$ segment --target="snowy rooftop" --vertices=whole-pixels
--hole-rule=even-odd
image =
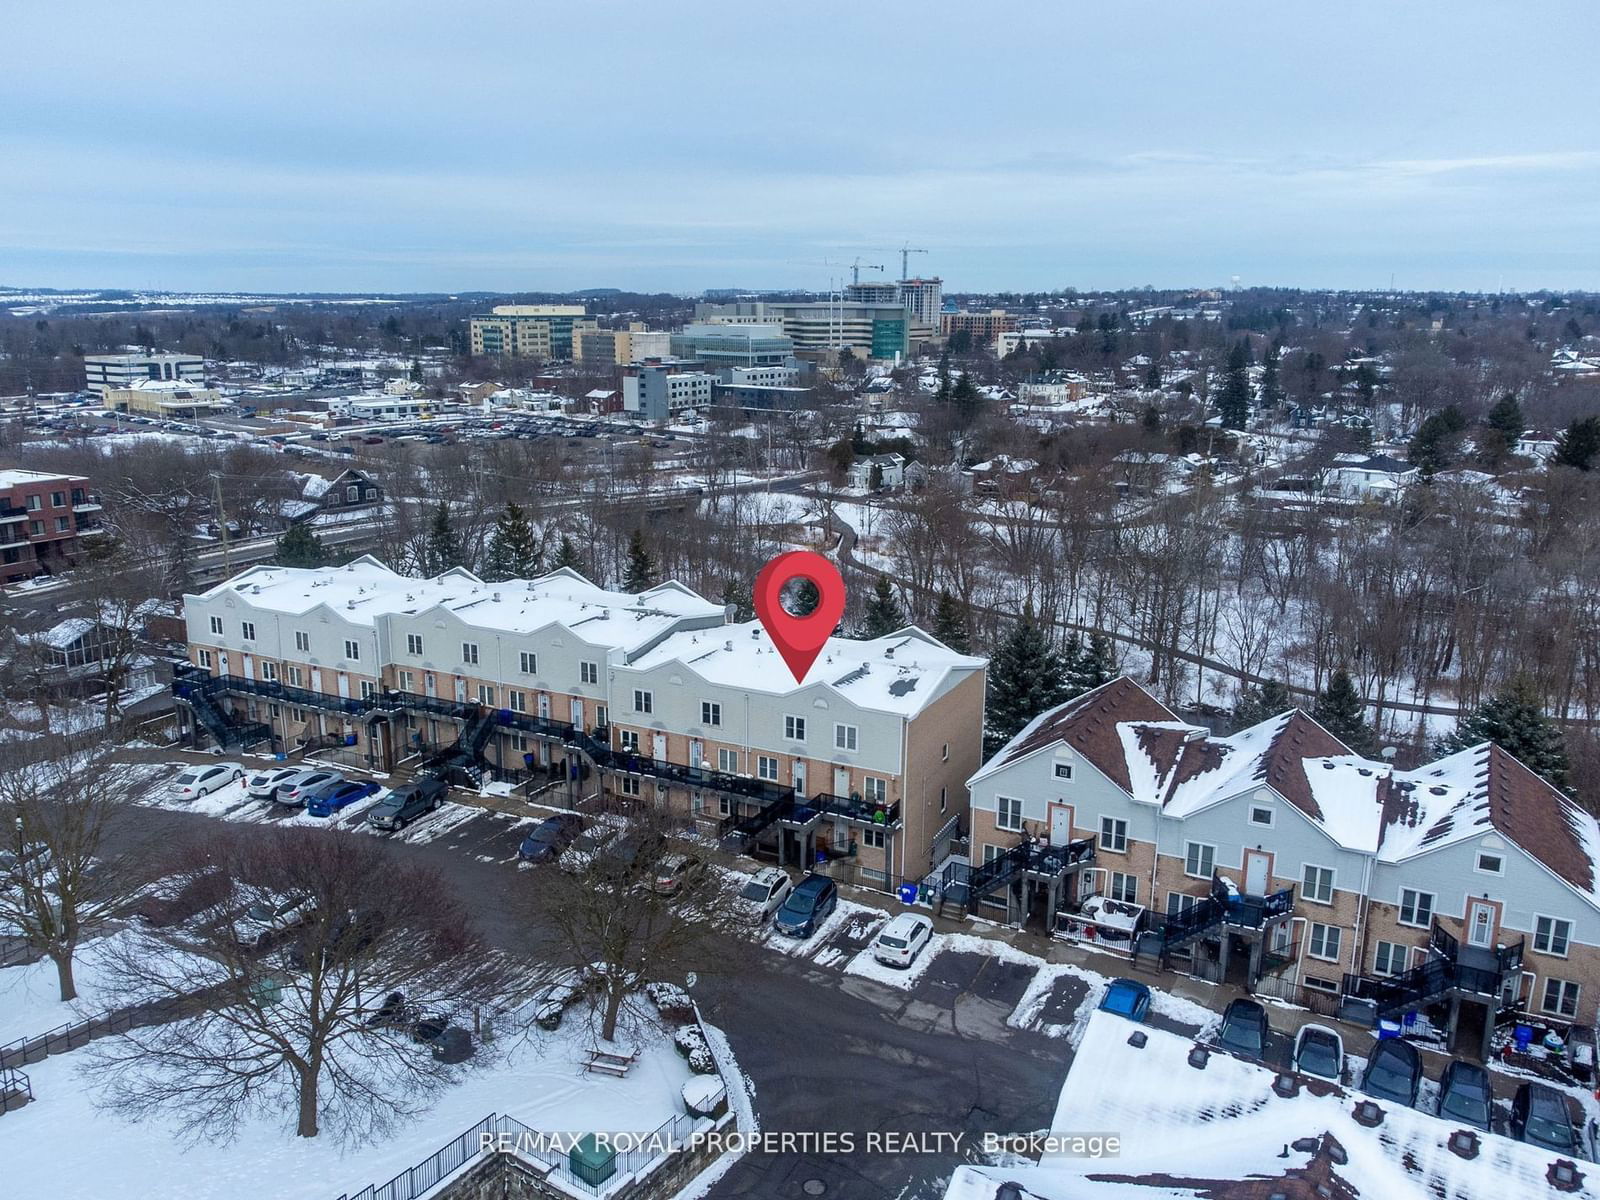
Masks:
[[[678,661],[709,683],[775,695],[788,695],[806,687],[823,685],[861,708],[907,716],[915,714],[961,678],[987,665],[985,659],[958,654],[918,628],[909,627],[881,638],[860,641],[832,636],[801,682],[796,683],[765,630],[756,620],[709,630],[675,633],[629,665],[643,670]]]
[[[1461,1158],[1448,1145],[1454,1124],[1416,1110],[1385,1103],[1382,1124],[1367,1129],[1352,1116],[1360,1096],[1330,1085],[1310,1084],[1288,1099],[1273,1092],[1276,1071],[1214,1051],[1203,1070],[1187,1063],[1193,1041],[1159,1029],[1141,1026],[1147,1040],[1142,1049],[1127,1042],[1133,1025],[1114,1014],[1094,1013],[1060,1095],[1051,1129],[1057,1133],[1097,1131],[1121,1137],[1119,1157],[1074,1157],[1047,1151],[1038,1166],[960,1166],[946,1189],[945,1200],[994,1200],[1007,1180],[1023,1188],[1019,1200],[1139,1200],[1233,1196],[1352,1197],[1410,1200],[1447,1196],[1455,1200],[1497,1200],[1595,1196],[1593,1164],[1576,1164],[1585,1177],[1575,1192],[1558,1192],[1548,1177],[1557,1155],[1498,1135],[1483,1135],[1476,1158]]]
[[[33,471],[11,469],[9,470],[0,470],[0,490],[65,480],[79,480],[85,477]]]
[[[687,619],[715,625],[723,619],[725,610],[672,581],[638,595],[609,591],[566,569],[536,579],[487,583],[461,568],[429,580],[398,575],[369,555],[342,567],[309,569],[258,566],[202,594],[206,600],[231,592],[258,609],[295,615],[326,605],[347,621],[373,625],[380,616],[420,613],[442,607],[473,627],[523,635],[558,623],[587,642],[635,652]]]

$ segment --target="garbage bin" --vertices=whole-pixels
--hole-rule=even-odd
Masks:
[[[596,1135],[588,1133],[578,1140],[569,1153],[569,1169],[581,1181],[594,1186],[600,1186],[615,1173],[615,1149],[601,1145]]]
[[[916,903],[919,895],[919,886],[913,883],[899,885],[898,896],[901,903],[908,905]]]
[[[1521,1053],[1526,1053],[1530,1048],[1533,1038],[1533,1030],[1531,1026],[1520,1023],[1514,1026],[1513,1037],[1516,1050]]]
[[[1399,1022],[1389,1019],[1380,1019],[1377,1028],[1377,1035],[1379,1040],[1398,1038],[1401,1034],[1401,1026]]]

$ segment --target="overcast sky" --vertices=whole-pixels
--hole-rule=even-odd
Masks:
[[[944,277],[947,290],[1243,284],[1480,289],[1600,288],[1600,4],[1592,0],[1211,3],[972,3],[536,0],[458,4],[348,1],[119,2],[8,5],[6,69],[0,73],[0,284],[254,290],[560,290],[599,286],[688,292],[710,287],[825,287],[856,255],[898,273],[900,244],[928,247],[912,269]]]

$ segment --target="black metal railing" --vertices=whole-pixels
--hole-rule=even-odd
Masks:
[[[35,1098],[31,1086],[31,1079],[25,1072],[12,1068],[0,1069],[0,1114],[19,1108],[29,1103]]]
[[[1503,1006],[1500,1002],[1505,981],[1519,971],[1526,941],[1492,951],[1493,967],[1459,962],[1440,947],[1459,953],[1459,941],[1436,925],[1430,939],[1427,960],[1404,972],[1389,976],[1367,976],[1345,973],[1342,980],[1342,992],[1345,999],[1371,1002],[1379,1017],[1386,1017],[1417,1008],[1451,991],[1465,992],[1475,996],[1495,999],[1497,1015]]]
[[[899,802],[888,804],[864,800],[858,795],[843,796],[826,792],[816,794],[802,806],[824,816],[885,827],[896,826],[900,820],[901,806]]]
[[[1225,922],[1230,926],[1260,929],[1293,911],[1295,890],[1292,886],[1264,896],[1232,894],[1226,902]]]
[[[971,870],[966,882],[970,898],[978,898],[997,890],[1026,873],[1054,876],[1079,868],[1096,860],[1095,838],[1074,840],[1063,847],[1024,841],[1002,854]]]

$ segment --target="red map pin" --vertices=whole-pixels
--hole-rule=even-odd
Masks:
[[[844,611],[846,598],[844,581],[837,567],[829,559],[810,551],[790,551],[772,559],[759,572],[753,588],[753,604],[759,619],[797,682],[801,682],[835,629]],[[784,587],[795,578],[808,579],[816,588],[820,598],[816,608],[807,616],[794,616],[783,607],[780,597]]]

